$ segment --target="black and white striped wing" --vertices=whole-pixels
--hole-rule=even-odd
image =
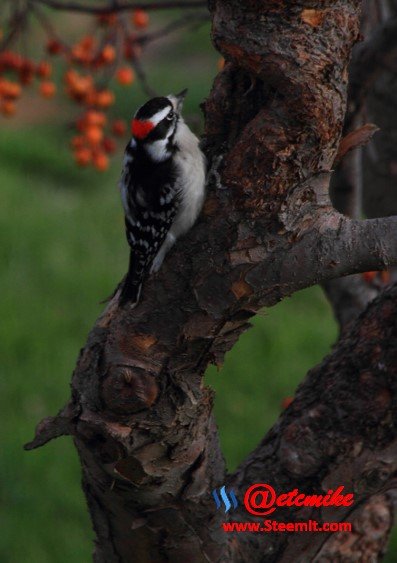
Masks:
[[[166,184],[159,189],[155,199],[150,197],[141,185],[134,185],[130,178],[130,182],[122,197],[125,202],[125,223],[127,240],[131,249],[129,269],[121,297],[122,302],[129,300],[133,302],[138,301],[142,283],[150,269],[154,260],[162,245],[173,222],[178,209],[178,198],[171,184]]]
[[[178,207],[177,198],[172,187],[167,185],[162,188],[161,190],[158,204],[148,207],[140,204],[139,200],[140,192],[139,187],[129,199],[129,208],[130,212],[125,216],[126,234],[128,242],[134,255],[141,260],[145,259],[145,265],[149,268],[165,239],[175,217]]]

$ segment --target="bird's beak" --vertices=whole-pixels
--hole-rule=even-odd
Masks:
[[[186,88],[179,93],[175,95],[175,97],[177,101],[177,110],[180,112],[182,108],[184,101],[188,91],[188,89]]]

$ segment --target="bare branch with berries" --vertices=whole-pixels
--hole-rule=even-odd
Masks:
[[[129,89],[136,81],[140,82],[144,92],[154,94],[140,60],[143,49],[152,43],[180,29],[200,26],[209,20],[209,14],[194,10],[157,29],[147,31],[150,22],[147,10],[182,7],[201,7],[203,3],[190,3],[148,4],[138,3],[122,4],[110,2],[103,6],[98,6],[37,0],[31,0],[22,5],[9,2],[4,6],[9,8],[8,17],[6,12],[4,24],[8,31],[0,46],[0,113],[5,117],[13,117],[17,111],[17,102],[25,89],[39,80],[38,91],[45,99],[52,99],[58,92],[52,76],[53,65],[64,66],[63,80],[65,93],[80,109],[80,114],[75,121],[75,134],[71,140],[71,147],[77,165],[82,167],[91,166],[102,172],[108,169],[111,156],[115,153],[118,139],[124,137],[128,129],[118,116],[110,116],[115,102],[114,81]],[[48,11],[43,9],[45,5],[50,8],[85,12],[93,18],[93,32],[87,34],[70,46],[50,18]],[[35,20],[39,24],[46,38],[46,57],[41,61],[34,61],[13,49],[19,36],[26,33],[28,26]],[[48,55],[55,62],[49,62]]]

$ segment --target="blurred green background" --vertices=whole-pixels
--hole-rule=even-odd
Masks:
[[[2,361],[1,394],[1,509],[0,560],[9,563],[83,563],[91,560],[93,534],[80,487],[80,471],[76,453],[69,438],[61,438],[32,453],[25,453],[21,446],[31,439],[36,423],[45,416],[56,413],[69,397],[69,383],[78,353],[102,308],[99,302],[110,294],[126,270],[128,250],[124,237],[123,217],[116,185],[120,169],[121,153],[114,158],[111,170],[104,174],[76,168],[68,149],[69,125],[77,110],[59,95],[55,101],[44,102],[34,95],[21,105],[19,117],[9,122],[0,122],[1,244],[2,259],[0,344]],[[311,288],[256,316],[253,329],[242,337],[219,372],[211,366],[205,379],[217,392],[215,408],[228,469],[232,470],[255,445],[280,414],[282,398],[290,396],[307,371],[328,352],[338,333],[329,306],[319,288]],[[200,131],[199,104],[208,93],[217,69],[218,58],[209,41],[209,25],[197,29],[154,43],[142,59],[151,84],[162,94],[190,87],[184,113]],[[117,88],[117,106],[115,114],[130,118],[133,111],[145,98],[139,84],[127,89]],[[69,27],[84,29],[84,18],[67,18]]]

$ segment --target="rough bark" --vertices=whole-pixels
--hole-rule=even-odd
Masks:
[[[353,515],[371,496],[394,488],[397,467],[396,412],[394,404],[397,399],[397,354],[396,339],[397,331],[396,308],[397,287],[393,287],[375,300],[356,321],[349,334],[343,337],[333,351],[321,365],[310,371],[305,380],[299,387],[293,402],[259,446],[239,468],[231,480],[236,490],[245,490],[251,483],[262,482],[264,476],[271,476],[272,485],[278,491],[289,491],[292,483],[303,491],[333,490],[340,483],[355,494],[355,507],[327,509],[299,509],[294,512],[289,509],[282,515],[287,520],[303,521],[309,518],[322,521],[349,521]],[[238,539],[239,556],[232,555],[231,561],[262,561],[299,562],[315,560],[327,538],[324,534],[288,534],[288,539],[279,534],[266,541],[257,533],[247,538],[243,534]],[[365,535],[371,540],[372,534],[368,524]],[[277,513],[277,519],[281,519],[281,508]],[[245,555],[249,549],[250,559]]]
[[[319,555],[326,538],[322,535],[228,535],[221,531],[222,514],[215,511],[209,491],[225,482],[225,470],[212,411],[212,395],[201,380],[208,362],[219,363],[248,325],[248,320],[262,306],[271,306],[294,291],[342,275],[383,268],[397,262],[397,217],[360,221],[338,214],[329,201],[329,179],[339,145],[346,110],[347,66],[359,29],[359,0],[263,1],[212,0],[213,41],[227,61],[204,107],[206,119],[206,149],[212,168],[206,207],[197,225],[169,256],[160,272],[145,284],[142,301],[136,309],[118,308],[116,295],[93,328],[73,374],[71,400],[58,416],[41,422],[30,448],[36,447],[61,434],[73,434],[83,470],[83,484],[96,534],[95,561],[108,562],[308,561]],[[396,330],[396,288],[375,301],[321,366],[310,372],[293,402],[270,433],[230,479],[240,491],[265,477],[279,491],[298,487],[308,492],[341,483],[355,492],[360,503],[392,486],[396,455]],[[350,513],[340,509],[329,520],[347,520]],[[301,511],[289,512],[280,518],[302,518]]]
[[[343,159],[332,178],[331,192],[333,201],[339,211],[358,220],[365,214],[374,217],[385,214],[392,214],[396,207],[396,192],[389,189],[393,182],[392,166],[384,166],[381,175],[379,165],[374,167],[374,160],[378,164],[379,158],[373,158],[379,152],[375,148],[379,143],[387,149],[381,153],[386,161],[395,153],[395,147],[390,133],[397,130],[394,122],[390,117],[390,109],[378,92],[373,92],[373,83],[381,81],[385,88],[384,73],[391,74],[390,62],[397,44],[396,35],[396,24],[397,4],[391,5],[388,0],[377,0],[376,2],[364,1],[361,25],[363,42],[355,46],[349,70],[349,90],[344,135],[339,150],[345,145],[345,153],[352,147],[358,150]],[[354,519],[354,534],[337,534],[327,542],[316,561],[370,560],[384,555],[394,519],[395,505],[395,495],[386,494],[372,497],[357,510]],[[334,310],[341,332],[349,331],[352,323],[365,308],[384,288],[382,278],[370,283],[359,274],[342,278],[329,280],[322,285]],[[379,131],[374,125],[362,125],[367,118],[381,124],[379,138],[375,140],[375,144],[365,147],[371,132]],[[378,100],[377,112],[371,111],[371,101]],[[396,280],[395,271],[389,271],[390,278]],[[368,165],[372,172],[368,173]]]

